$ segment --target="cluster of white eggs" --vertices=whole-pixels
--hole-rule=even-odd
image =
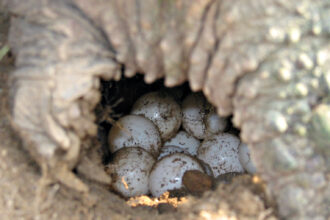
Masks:
[[[182,188],[182,177],[187,170],[198,170],[214,177],[230,172],[244,172],[244,167],[248,172],[255,173],[255,168],[251,162],[247,146],[241,143],[237,137],[231,134],[223,132],[227,125],[227,120],[218,116],[213,106],[199,93],[194,93],[187,96],[180,106],[171,95],[163,91],[148,93],[139,98],[133,106],[130,114],[119,119],[111,129],[108,137],[110,150],[114,155],[114,160],[107,166],[113,178],[112,188],[126,198],[151,193],[156,198],[169,190]]]

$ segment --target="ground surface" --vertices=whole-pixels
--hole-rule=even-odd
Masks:
[[[170,206],[163,205],[157,208],[151,208],[146,205],[156,205],[160,202],[156,200],[151,201],[147,196],[128,201],[130,205],[144,204],[135,208],[130,207],[125,200],[110,192],[106,187],[85,181],[90,187],[90,195],[79,195],[56,183],[50,184],[42,176],[38,167],[23,148],[20,139],[11,128],[8,105],[8,77],[12,68],[13,59],[7,56],[1,61],[0,68],[0,219],[111,219],[146,219],[260,219],[276,219],[273,214],[275,209],[266,206],[261,184],[255,184],[259,179],[244,176],[234,180],[232,184],[219,185],[215,191],[206,192],[201,198],[191,197],[184,198],[176,210]],[[0,13],[0,49],[5,44],[8,28],[8,18]],[[170,201],[177,205],[177,199],[165,198],[162,202]]]

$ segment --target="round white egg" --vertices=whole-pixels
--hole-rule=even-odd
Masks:
[[[182,124],[184,129],[190,134],[199,139],[204,139],[214,134],[224,131],[227,125],[227,120],[217,115],[215,109],[206,99],[201,93],[194,93],[187,96],[184,100],[182,104]]]
[[[205,119],[206,129],[207,133],[206,136],[216,134],[220,132],[224,131],[227,125],[227,119],[219,116],[218,115],[216,112],[214,107],[213,106],[208,114],[206,114],[206,121]]]
[[[214,135],[204,140],[199,148],[197,157],[201,160],[210,165],[211,168],[215,177],[225,173],[232,172],[245,172],[239,160],[238,155],[238,147],[241,141],[237,137],[231,134],[225,133]]]
[[[113,189],[125,197],[130,197],[134,196],[145,195],[149,193],[148,183],[149,179],[149,175],[153,165],[154,165],[155,161],[154,157],[149,153],[143,149],[138,147],[132,147],[128,148],[124,148],[120,150],[115,153],[114,158],[112,162],[108,167],[110,171],[113,180],[112,185]]]
[[[166,142],[165,141],[164,146],[168,146],[171,145],[176,146],[183,149],[191,155],[196,157],[198,148],[200,145],[200,141],[191,135],[184,131],[180,131],[172,138]]]
[[[149,119],[158,127],[162,140],[166,141],[176,134],[181,124],[181,109],[178,103],[168,93],[164,92],[152,92],[146,94],[142,96],[137,100],[133,106],[131,113],[137,115],[141,115]]]
[[[157,159],[158,160],[159,160],[166,156],[176,153],[180,153],[187,154],[189,155],[190,154],[183,149],[179,147],[171,145],[166,145],[168,146],[163,146],[161,149],[160,153]]]
[[[239,159],[241,164],[246,171],[252,174],[256,173],[256,168],[252,161],[250,156],[250,152],[248,146],[246,144],[242,143],[240,143],[239,148]]]
[[[182,178],[185,172],[189,170],[198,170],[204,172],[203,168],[197,160],[190,156],[180,153],[175,153],[163,158],[156,163],[153,168],[150,174],[149,179],[149,186],[151,194],[155,197],[159,197],[165,192],[169,190],[180,189],[182,186]]]
[[[150,153],[154,156],[157,157],[159,153],[161,145],[161,140],[159,132],[157,128],[150,120],[145,118],[141,116],[133,115],[128,115],[119,119],[115,125],[111,128],[108,139],[109,143],[110,151],[113,153],[122,148],[127,147],[140,147],[144,149]]]

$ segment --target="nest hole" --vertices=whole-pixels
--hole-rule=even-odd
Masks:
[[[133,105],[138,98],[147,93],[155,91],[164,90],[171,94],[174,94],[177,102],[181,104],[184,98],[192,92],[187,82],[181,85],[171,88],[165,88],[163,78],[151,84],[146,84],[144,81],[144,76],[140,74],[137,74],[131,78],[122,77],[121,81],[101,81],[100,91],[102,95],[102,98],[95,111],[96,112],[98,127],[98,138],[101,144],[102,160],[104,167],[113,160],[113,154],[109,151],[108,136],[109,132],[114,123],[120,118],[129,114]],[[172,207],[177,205],[180,200],[191,193],[179,190],[172,190],[156,200],[150,194],[142,197],[144,197],[142,202],[135,198],[121,198],[128,200],[130,199],[134,202],[128,202],[128,204],[134,207],[137,206],[149,206],[158,207],[159,213],[167,212],[163,210],[175,211],[176,209]],[[229,184],[240,175],[230,173],[215,179],[215,181],[220,181],[225,184]],[[232,116],[229,116],[227,126],[224,132],[232,134],[239,137],[240,130],[234,127],[231,122]],[[215,189],[213,182],[213,186],[208,193]],[[192,194],[194,196],[200,197],[200,194],[196,195]],[[113,191],[112,192],[120,196],[117,192]],[[182,124],[181,126],[179,130],[182,130]]]

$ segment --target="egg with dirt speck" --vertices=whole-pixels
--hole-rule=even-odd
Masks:
[[[115,153],[113,161],[107,167],[108,171],[113,179],[112,186],[114,190],[123,196],[126,197],[145,195],[149,193],[148,182],[149,178],[149,174],[156,159],[149,153],[142,148],[134,147],[130,147],[128,148],[123,148]]]
[[[227,133],[222,133],[220,134],[214,135],[204,140],[198,150],[197,158],[210,165],[214,175],[216,177],[222,174],[232,172],[245,172],[239,160],[238,155],[238,147],[241,141],[237,137],[231,134]]]
[[[186,131],[190,134],[199,139],[204,139],[214,134],[224,131],[227,125],[227,120],[217,115],[215,109],[206,99],[201,93],[195,93],[187,96],[184,100],[182,104],[182,125],[185,131]]]
[[[169,139],[174,136],[180,127],[181,123],[181,109],[178,103],[174,99],[174,98],[167,93],[162,91],[158,92],[154,92],[148,93],[142,96],[136,101],[131,110],[131,114],[144,116],[150,120],[158,127],[162,140],[165,141]]]
[[[185,172],[189,170],[198,170],[204,172],[203,168],[197,160],[190,156],[180,153],[176,153],[165,157],[158,161],[154,166],[150,174],[149,179],[149,188],[151,193],[154,197],[158,197],[167,191],[176,189],[180,189],[182,186],[182,178]]]
[[[175,136],[166,142],[165,141],[164,146],[170,146],[168,145],[176,146],[184,150],[190,154],[190,155],[195,156],[197,155],[197,151],[200,144],[200,141],[191,135],[184,131],[179,131]]]
[[[111,129],[109,133],[108,142],[109,140],[109,145],[111,153],[113,153],[124,147],[140,147],[144,149],[156,157],[158,156],[161,146],[161,140],[160,135],[157,128],[150,120],[145,118],[141,116],[133,115],[128,115],[119,119]]]
[[[190,154],[183,149],[179,147],[172,145],[166,145],[168,146],[163,146],[161,149],[160,153],[157,159],[158,160],[162,159],[163,157],[176,153],[181,153],[189,155]]]

